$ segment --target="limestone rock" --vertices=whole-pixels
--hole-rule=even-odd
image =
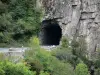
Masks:
[[[62,32],[63,36],[69,37],[71,40],[74,36],[75,34],[77,37],[84,36],[86,40],[88,49],[87,50],[89,51],[90,57],[93,55],[96,50],[96,49],[100,48],[100,0],[41,0],[44,2],[42,2],[45,8],[45,13],[46,11],[45,15],[46,14],[44,18],[46,19],[47,18],[52,19],[50,18],[64,17],[61,19],[59,19],[59,23],[62,29]],[[77,34],[79,35],[76,35]]]

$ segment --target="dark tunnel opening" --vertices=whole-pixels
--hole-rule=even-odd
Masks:
[[[48,20],[46,20],[42,22],[42,24],[41,28],[42,28],[40,33],[40,37],[41,45],[59,45],[61,37],[62,37],[62,30],[59,25],[56,21]]]

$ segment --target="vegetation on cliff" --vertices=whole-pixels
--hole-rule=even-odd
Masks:
[[[29,50],[26,50],[24,55],[23,53],[23,59],[22,59],[18,62],[14,62],[14,61],[16,58],[12,56],[10,56],[6,58],[5,57],[3,54],[0,54],[0,75],[100,75],[100,52],[99,48],[94,54],[95,56],[91,59],[89,59],[89,55],[88,55],[86,42],[84,38],[83,37],[76,39],[78,38],[74,38],[70,43],[69,41],[66,37],[62,37],[61,42],[61,43],[58,47],[51,51],[46,50],[40,47],[40,43],[38,38],[36,37],[38,34],[40,27],[41,18],[43,14],[42,11],[41,7],[37,9],[37,0],[0,0],[0,47],[7,46],[21,46],[26,44],[29,46]],[[35,37],[32,37],[33,36]]]
[[[18,45],[18,47],[20,43],[23,44],[25,44],[25,42],[29,41],[30,37],[32,37],[34,34],[35,36],[38,35],[39,29],[40,27],[40,23],[42,15],[42,9],[40,8],[41,9],[37,8],[39,9],[36,8],[37,0],[0,0],[0,46],[4,45],[3,46],[6,44],[6,46],[10,44],[13,46],[14,45]]]
[[[85,43],[85,41],[82,42],[83,39],[79,40],[80,41],[73,40],[71,44],[70,42],[69,44],[68,39],[64,38],[62,38],[62,44],[58,47],[55,49],[51,51],[46,50],[40,47],[39,45],[39,41],[37,37],[33,37],[35,38],[31,38],[30,43],[30,49],[25,51],[24,57],[25,58],[19,61],[21,62],[12,62],[8,59],[4,60],[2,55],[0,57],[0,71],[1,75],[14,75],[12,74],[17,75],[68,75],[66,74],[71,75],[99,75],[100,71],[100,68],[98,62],[99,64],[99,58],[98,61],[89,60],[87,55],[86,53],[85,46],[86,48],[85,44],[80,44],[79,45],[79,41],[83,43]],[[81,46],[82,45],[85,47],[83,48]],[[82,54],[81,51],[82,50],[84,49],[84,51],[82,51]]]

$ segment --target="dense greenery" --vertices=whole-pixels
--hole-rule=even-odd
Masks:
[[[18,46],[20,42],[22,45],[23,41],[25,45],[25,41],[26,43],[30,38],[31,37],[34,35],[37,35],[39,31],[41,18],[42,14],[42,10],[41,8],[36,9],[37,0],[0,0],[0,46],[4,45],[5,44],[9,45],[10,43],[13,47],[14,43],[15,45],[17,44]],[[17,43],[18,41],[18,45]]]
[[[75,71],[75,75],[90,75],[89,71],[88,70],[87,65],[86,65],[82,63],[81,63],[77,65]]]
[[[62,62],[55,57],[51,55],[51,52],[49,52],[41,48],[40,49],[39,42],[36,37],[35,39],[34,37],[34,39],[31,39],[31,43],[32,42],[31,44],[33,45],[31,50],[26,51],[25,56],[25,61],[28,63],[26,64],[30,66],[32,71],[36,71],[36,75],[38,75],[42,72],[40,71],[43,71],[51,75],[66,75],[66,74],[70,75],[74,75],[73,67],[68,63],[66,63]],[[33,40],[33,43],[32,41]]]
[[[10,62],[4,61],[5,62],[0,62],[0,75],[35,75],[35,72],[30,71],[29,68],[24,65],[20,63],[21,64],[15,64]]]
[[[17,62],[10,62],[12,61],[10,60],[14,60],[10,55],[10,58],[6,59],[4,58],[3,54],[0,54],[0,75],[98,75],[100,74],[100,70],[99,61],[100,61],[98,57],[99,57],[99,53],[97,57],[97,59],[98,60],[89,60],[86,52],[86,44],[84,40],[84,39],[80,38],[82,39],[75,40],[75,39],[70,43],[69,44],[68,39],[64,38],[62,38],[62,42],[60,46],[51,51],[46,51],[48,50],[42,49],[39,45],[39,41],[37,37],[32,38],[30,39],[30,43],[29,47],[30,46],[29,50],[25,51],[24,57],[23,61],[21,58],[21,62],[19,59],[20,62],[18,62],[16,63],[18,64],[14,64]],[[84,51],[81,51],[82,50]]]
[[[96,55],[90,60],[87,52],[87,46],[84,38],[83,37],[79,38],[74,38],[69,44],[69,40],[67,38],[63,37],[62,38],[61,43],[58,47],[51,51],[46,51],[48,50],[42,49],[39,45],[39,39],[36,37],[34,36],[38,35],[38,34],[40,27],[41,18],[43,14],[42,13],[42,9],[38,7],[38,10],[37,7],[37,0],[0,0],[0,47],[7,46],[21,46],[27,44],[29,44],[29,50],[25,51],[24,58],[17,61],[18,62],[14,61],[19,57],[8,56],[10,57],[5,57],[5,55],[1,53],[0,54],[0,75],[100,75],[100,52],[99,48],[94,54]]]

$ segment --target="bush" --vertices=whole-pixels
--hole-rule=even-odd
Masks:
[[[76,67],[75,71],[75,75],[90,75],[89,71],[88,70],[87,65],[83,64],[84,63],[79,63]]]
[[[72,50],[73,52],[73,48],[71,47],[75,46],[74,47],[78,47],[78,43],[77,45],[76,43],[70,46],[69,42],[68,44],[68,39],[64,37],[63,37],[61,42],[62,42],[60,46],[54,50],[52,51],[52,55],[59,59],[59,60],[64,62],[65,63],[69,63],[75,68],[78,63],[80,62],[80,58],[79,58],[74,54],[73,54]],[[74,49],[75,49],[76,48],[74,48]]]
[[[50,64],[49,63],[49,68],[51,72],[49,73],[52,75],[74,75],[74,71],[72,66],[68,63],[64,63],[55,58],[52,58],[52,60]]]
[[[0,75],[5,75],[5,71],[1,68],[0,69]]]
[[[40,74],[41,75],[51,75],[46,72],[41,71]]]
[[[67,38],[66,37],[62,37],[61,42],[61,47],[68,48],[69,44],[69,42]]]
[[[12,41],[17,41],[15,42],[23,44],[28,41],[29,41],[30,37],[37,35],[40,29],[40,27],[41,19],[43,15],[42,10],[42,8],[39,9],[35,6],[37,6],[36,3],[37,5],[37,0],[8,0],[7,4],[6,1],[1,0],[0,3],[0,40],[1,38],[0,43],[5,43],[9,45],[10,44],[14,42]],[[12,44],[13,45],[16,43]]]
[[[66,63],[64,63],[60,61],[55,57],[51,55],[51,52],[46,51],[46,50],[41,48],[38,43],[38,39],[36,37],[32,39],[34,40],[32,42],[31,40],[31,44],[30,47],[31,45],[31,50],[26,51],[25,54],[25,63],[26,61],[28,66],[29,65],[30,66],[30,70],[35,71],[36,71],[36,74],[39,75],[39,74],[42,75],[49,75],[47,74],[54,75],[64,75],[68,74],[69,75],[73,75],[74,73],[73,68],[70,64]]]
[[[35,75],[35,72],[30,71],[28,67],[27,67],[23,64],[14,64],[10,62],[4,61],[6,62],[0,62],[0,72],[1,74],[0,75]]]
[[[50,65],[48,65],[49,61],[50,53],[49,53],[43,49],[39,48],[35,47],[37,48],[34,48],[31,50],[26,51],[25,54],[25,63],[26,61],[28,66],[29,65],[30,66],[30,70],[38,72],[37,73],[38,75],[40,73],[40,71],[45,70],[47,71],[47,67]]]
[[[94,75],[100,75],[100,68],[98,68],[97,70],[96,68]]]

